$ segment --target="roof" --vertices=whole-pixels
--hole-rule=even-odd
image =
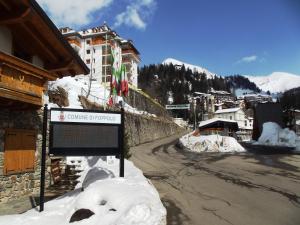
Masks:
[[[229,113],[236,112],[242,109],[238,108],[229,108],[227,109],[221,109],[216,111],[215,114]]]
[[[83,74],[89,74],[89,69],[79,56],[65,39],[54,24],[38,4],[35,0],[11,0],[9,1],[0,1],[0,8],[1,14],[0,19],[0,23],[10,29],[16,42],[32,55],[38,55],[43,60],[45,69],[55,74],[59,77],[70,75]]]
[[[199,122],[199,128],[203,128],[201,129],[208,128],[230,128],[236,130],[238,130],[238,123],[236,121],[225,119],[218,118],[215,118],[207,120]]]

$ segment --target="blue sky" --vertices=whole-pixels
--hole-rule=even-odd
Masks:
[[[78,29],[101,25],[105,21],[119,33],[124,38],[132,39],[141,54],[142,61],[140,65],[155,63],[159,63],[166,58],[171,57],[186,62],[204,67],[211,71],[221,75],[238,74],[266,75],[276,71],[288,72],[300,75],[300,0],[190,0],[184,1],[172,0],[67,0],[37,0],[42,6],[57,26],[69,26]]]

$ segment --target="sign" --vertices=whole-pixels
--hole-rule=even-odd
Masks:
[[[190,104],[179,104],[177,105],[166,105],[166,109],[190,109]]]
[[[124,177],[124,151],[123,147],[124,133],[124,109],[122,108],[120,112],[75,109],[55,108],[50,109],[49,147],[49,154],[60,156],[116,156],[119,158],[120,166],[120,177]],[[42,154],[41,155],[41,171],[40,194],[40,213],[44,210],[45,173],[46,169],[46,156],[48,117],[48,110],[47,105],[44,106],[43,125]],[[110,158],[109,163],[114,164],[114,158]]]
[[[111,113],[90,112],[73,111],[57,110],[51,110],[51,117],[50,121],[53,122],[64,122],[85,123],[93,123],[112,124],[121,124],[121,114]]]
[[[94,111],[70,109],[51,109],[50,124],[50,138],[49,153],[54,155],[67,156],[94,156],[119,155],[121,152],[120,140],[123,136],[121,131],[122,119],[121,112]]]

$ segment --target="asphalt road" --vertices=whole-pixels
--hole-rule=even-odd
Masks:
[[[221,224],[248,225],[300,225],[300,155],[261,155],[248,153],[244,154],[202,154],[187,152],[179,149],[175,146],[178,136],[168,138],[131,148],[133,155],[131,159],[155,185],[167,210],[167,219],[168,225],[179,225],[183,224],[194,225],[217,225]]]

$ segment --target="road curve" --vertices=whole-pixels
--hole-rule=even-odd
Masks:
[[[216,225],[220,224],[251,225],[257,224],[266,225],[300,225],[300,155],[265,155],[243,154],[200,154],[183,151],[175,146],[180,135],[170,137],[131,148],[133,155],[131,159],[144,173],[156,187],[167,210],[167,221],[169,225]]]

